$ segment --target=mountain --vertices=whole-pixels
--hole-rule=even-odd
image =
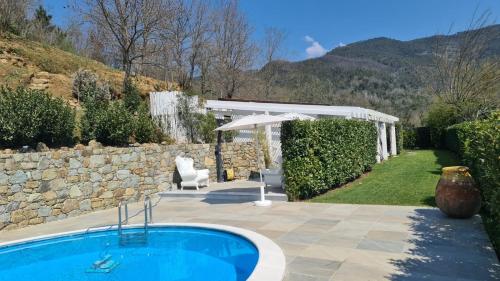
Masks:
[[[254,81],[251,88],[242,89],[240,97],[292,102],[304,102],[339,105],[353,105],[371,108],[401,117],[407,122],[418,123],[423,112],[431,100],[431,96],[425,91],[427,83],[432,77],[434,55],[437,43],[456,45],[464,38],[465,32],[445,36],[441,35],[406,41],[402,41],[382,37],[354,43],[333,49],[322,57],[296,62],[276,61],[265,66],[259,71],[251,75]],[[486,58],[498,58],[500,54],[500,25],[494,25],[483,28],[484,34],[490,39],[485,54]],[[272,76],[272,86],[269,96],[264,96],[262,90],[256,91],[256,81],[261,81]]]
[[[42,89],[46,90],[55,96],[62,97],[74,105],[76,101],[71,94],[73,75],[80,68],[91,70],[99,75],[100,79],[108,81],[115,92],[121,92],[122,84],[124,73],[120,71],[107,66],[99,62],[86,58],[37,42],[18,37],[11,34],[0,36],[0,86],[7,86],[13,88],[19,86],[24,86],[36,89]],[[149,77],[136,77],[135,82],[142,94],[145,94],[158,88],[164,89],[168,86],[163,82],[150,78]]]

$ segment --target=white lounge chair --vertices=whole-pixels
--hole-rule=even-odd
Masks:
[[[181,184],[181,191],[186,186],[194,186],[198,191],[200,186],[209,186],[209,170],[207,169],[199,170],[195,170],[193,164],[193,159],[189,158],[185,158],[178,155],[175,160],[178,171],[182,179]]]

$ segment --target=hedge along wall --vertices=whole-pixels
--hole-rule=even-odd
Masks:
[[[281,134],[282,153],[286,190],[290,200],[306,199],[325,192],[332,188],[336,187],[358,177],[364,172],[370,169],[376,162],[376,154],[377,134],[375,125],[371,122],[339,119],[324,119],[315,121],[293,121],[283,123]]]
[[[461,123],[450,127],[446,130],[446,146],[451,150],[457,153],[462,160],[463,164],[469,167],[474,178],[479,185],[483,200],[482,216],[488,232],[498,254],[500,254],[500,111],[496,111],[488,120]]]

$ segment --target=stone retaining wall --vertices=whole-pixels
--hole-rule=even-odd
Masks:
[[[73,148],[65,148],[46,152],[18,153],[8,150],[0,151],[0,229],[4,230],[51,221],[88,212],[117,206],[118,202],[122,200],[135,201],[146,195],[176,187],[175,180],[175,156],[180,155],[188,156],[194,159],[196,168],[209,168],[211,180],[216,179],[214,145],[210,144],[161,145],[149,144],[133,147],[102,147],[98,143],[90,146],[77,145]],[[235,171],[235,177],[239,179],[247,179],[251,172],[257,170],[257,165],[255,149],[252,143],[226,143],[222,148],[225,168],[232,167]]]

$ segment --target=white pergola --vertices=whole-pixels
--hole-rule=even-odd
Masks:
[[[316,118],[329,117],[364,120],[373,122],[376,126],[378,135],[377,148],[377,162],[387,159],[391,155],[397,155],[396,142],[396,136],[395,123],[399,121],[399,118],[380,112],[374,110],[350,106],[335,106],[304,104],[278,103],[251,101],[223,100],[207,100],[205,104],[205,109],[214,113],[218,119],[228,115],[233,119],[238,119],[239,117],[254,114],[262,114],[277,115],[285,113],[298,113],[308,115]],[[280,142],[278,146],[273,138],[273,134],[271,124],[265,128],[267,142],[270,148],[275,149],[280,148]],[[390,133],[390,141],[391,145],[390,150],[388,149],[386,129],[389,125]],[[279,141],[279,134],[277,140]]]

